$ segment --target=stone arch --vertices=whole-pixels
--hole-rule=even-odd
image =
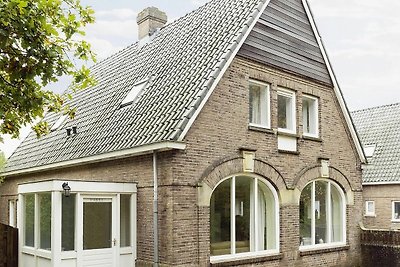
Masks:
[[[298,173],[293,184],[293,189],[297,189],[300,192],[302,192],[306,185],[310,182],[316,179],[320,178],[324,178],[329,179],[333,181],[342,188],[346,196],[348,204],[352,204],[354,200],[353,197],[353,191],[356,191],[356,187],[354,183],[353,183],[341,172],[335,167],[329,166],[329,177],[321,177],[321,165],[314,165],[316,166],[309,167],[304,169]]]
[[[208,206],[211,195],[214,189],[221,181],[230,176],[237,174],[255,174],[260,176],[269,181],[278,193],[279,199],[281,196],[281,192],[288,189],[286,182],[282,175],[270,164],[260,159],[254,159],[254,172],[243,172],[243,157],[233,156],[224,158],[216,162],[204,171],[202,177],[198,182],[199,188],[199,205],[204,206]]]

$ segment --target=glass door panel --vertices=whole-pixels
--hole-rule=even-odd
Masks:
[[[83,249],[85,250],[96,249],[111,248],[112,244],[112,202],[83,202]]]

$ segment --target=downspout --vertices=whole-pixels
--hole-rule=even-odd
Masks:
[[[153,192],[153,236],[154,250],[153,265],[154,267],[158,267],[159,265],[159,251],[158,246],[159,242],[158,227],[158,183],[157,162],[157,153],[155,150],[153,153],[153,183],[154,187]]]

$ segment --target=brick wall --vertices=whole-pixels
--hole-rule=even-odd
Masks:
[[[239,148],[256,149],[256,173],[271,182],[280,196],[280,255],[239,263],[245,266],[357,266],[360,258],[359,233],[358,223],[362,217],[361,175],[357,156],[332,89],[241,59],[236,59],[226,73],[190,130],[185,140],[187,147],[186,151],[164,152],[158,156],[159,188],[160,261],[164,266],[209,266],[210,243],[209,228],[210,211],[208,205],[199,205],[198,185],[203,183],[212,188],[223,179],[242,170],[242,161]],[[6,207],[9,197],[15,197],[18,183],[48,179],[134,182],[138,182],[137,241],[138,266],[151,266],[153,254],[152,203],[153,198],[152,175],[152,156],[142,156],[121,160],[117,160],[31,175],[10,178],[0,188],[0,208]],[[299,235],[299,217],[298,198],[288,199],[285,195],[296,196],[308,182],[318,177],[319,157],[329,158],[331,178],[342,186],[348,197],[347,214],[347,246],[337,250],[325,250],[307,254],[300,254],[298,249]],[[276,131],[266,132],[248,129],[248,78],[271,83],[271,124],[273,129],[277,129],[277,85],[296,91],[297,122],[297,132],[302,133],[301,114],[301,94],[306,93],[320,97],[320,140],[310,140],[298,136],[298,155],[278,152]],[[6,222],[8,218],[1,213],[0,221]]]
[[[400,222],[392,222],[392,201],[400,201],[400,192],[399,194],[400,185],[368,185],[363,187],[364,195],[364,201],[375,200],[375,216],[364,216],[363,220],[364,224],[367,228],[380,229],[400,229]],[[364,202],[363,207],[363,214],[365,214],[365,202]]]

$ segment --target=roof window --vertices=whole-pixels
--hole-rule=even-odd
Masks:
[[[121,102],[120,107],[121,108],[125,107],[132,104],[136,99],[139,93],[143,90],[147,83],[147,80],[145,80],[135,84],[131,90],[126,96],[124,100]]]
[[[371,144],[369,145],[365,145],[364,147],[364,151],[365,155],[367,158],[371,158],[372,157],[374,153],[376,148],[376,144]]]
[[[58,120],[55,122],[51,128],[51,131],[54,131],[59,129],[68,116],[69,115],[64,115],[60,116]]]

